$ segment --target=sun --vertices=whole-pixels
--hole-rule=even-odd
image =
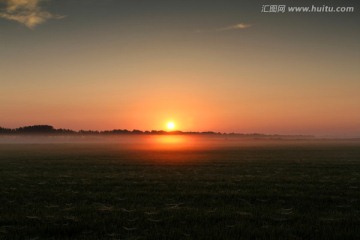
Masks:
[[[174,130],[175,128],[175,123],[171,121],[169,122],[167,122],[167,129],[170,130]]]

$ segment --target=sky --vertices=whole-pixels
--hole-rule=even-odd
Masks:
[[[278,134],[310,134],[321,136],[360,137],[360,131],[360,19],[358,1],[316,1],[316,6],[350,6],[355,8],[354,13],[261,13],[262,6],[268,4],[282,4],[288,6],[312,6],[314,1],[294,1],[214,0],[210,1],[194,0],[142,0],[0,0],[0,126],[12,128],[37,124],[50,124],[57,128],[104,130],[111,129],[125,129],[156,130],[165,129],[167,121],[174,121],[178,130],[189,131],[208,131]]]

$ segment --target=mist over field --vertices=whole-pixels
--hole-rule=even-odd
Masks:
[[[57,135],[28,134],[30,135],[4,135],[0,136],[0,144],[77,144],[117,144],[119,147],[133,149],[160,148],[180,148],[189,149],[194,148],[205,149],[235,147],[242,147],[260,145],[297,145],[305,144],[309,145],[314,144],[355,144],[360,142],[360,138],[318,138],[310,136],[261,135],[257,136],[251,135],[245,136],[221,134],[212,135],[200,134],[170,134],[158,135],[154,134],[144,135],[137,134],[129,135]]]

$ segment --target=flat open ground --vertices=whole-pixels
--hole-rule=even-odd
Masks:
[[[260,140],[250,144],[234,144],[230,146],[196,148],[130,149],[116,143],[28,144],[0,144],[0,239],[360,239],[360,142],[344,142],[326,141],[308,142],[280,141],[275,144],[269,144]]]

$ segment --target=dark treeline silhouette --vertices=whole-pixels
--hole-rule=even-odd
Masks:
[[[28,126],[12,129],[8,128],[4,128],[0,127],[0,134],[75,134],[78,132],[68,129],[56,129],[52,126],[48,125],[34,125],[32,126]]]
[[[71,134],[78,135],[76,134],[85,135],[96,135],[101,134],[105,135],[118,134],[220,134],[222,133],[208,132],[191,132],[173,131],[169,132],[161,130],[143,131],[135,129],[131,131],[126,129],[118,129],[102,131],[90,130],[82,130],[76,131],[69,129],[62,129],[64,128],[57,129],[52,126],[48,125],[35,125],[31,126],[28,126],[11,129],[12,128],[6,128],[0,127],[0,134],[55,134],[53,135],[60,134]]]
[[[0,127],[0,134],[48,134],[55,135],[59,134],[88,135],[105,135],[128,134],[151,134],[155,135],[168,134],[214,134],[212,135],[219,134],[223,133],[210,132],[212,131],[206,132],[191,132],[173,131],[169,132],[162,130],[143,131],[135,129],[131,131],[126,129],[118,129],[102,131],[92,130],[82,130],[76,131],[68,129],[56,129],[52,126],[48,125],[34,125],[32,126],[27,126],[13,129]]]
[[[307,135],[270,135],[255,133],[248,134],[236,133],[224,133],[209,131],[202,132],[198,132],[168,131],[161,130],[143,131],[135,129],[131,131],[126,129],[118,129],[102,131],[90,130],[82,130],[76,131],[69,129],[56,129],[50,125],[34,125],[32,126],[26,126],[18,128],[13,129],[0,127],[0,135],[64,135],[206,135],[208,136],[213,135],[236,136],[244,137],[261,138],[268,138],[266,137],[277,138],[313,138],[313,136]]]

